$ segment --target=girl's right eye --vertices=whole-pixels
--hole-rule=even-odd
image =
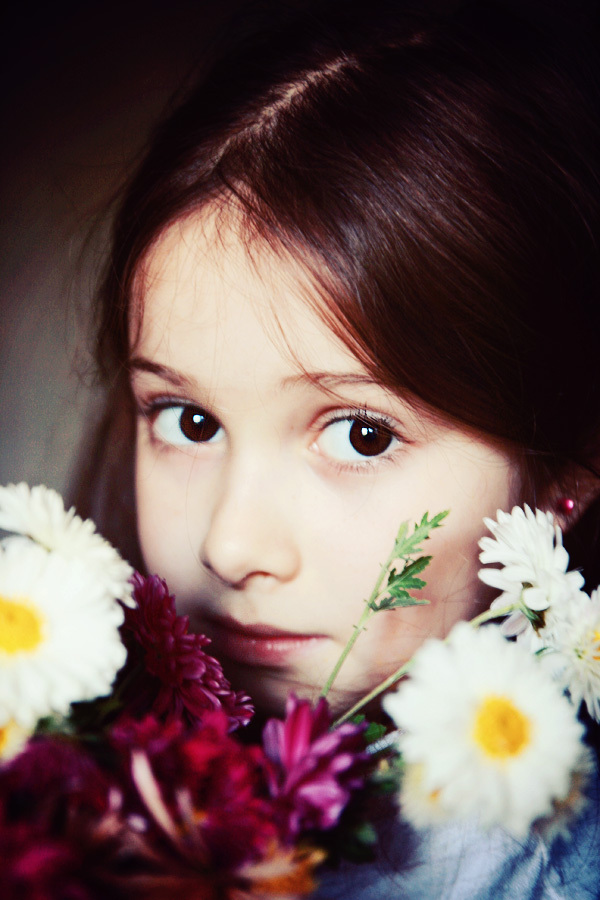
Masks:
[[[222,427],[216,418],[206,411],[199,407],[181,404],[158,407],[150,416],[153,435],[163,442],[175,446],[188,446],[193,444],[218,442],[222,435]]]

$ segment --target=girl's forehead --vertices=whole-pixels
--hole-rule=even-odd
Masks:
[[[273,251],[264,240],[247,240],[237,216],[232,212],[210,209],[177,221],[168,227],[153,244],[139,268],[134,295],[134,309],[147,306],[160,300],[167,303],[176,297],[184,296],[189,303],[197,306],[198,315],[208,315],[211,298],[235,298],[259,306],[271,301],[274,308],[282,308],[284,297],[293,295],[299,300],[310,292],[309,279],[300,265]]]
[[[330,365],[365,373],[364,366],[337,335],[328,327],[320,313],[319,293],[310,272],[288,254],[274,250],[262,239],[248,241],[236,216],[228,212],[209,210],[171,224],[151,248],[138,271],[130,316],[130,340],[135,353],[140,345],[167,345],[169,339],[188,344],[196,340],[206,347],[207,342],[222,344],[246,343],[245,351],[264,349],[263,339],[302,368],[316,366],[324,353]]]

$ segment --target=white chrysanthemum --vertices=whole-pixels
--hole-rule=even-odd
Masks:
[[[33,727],[39,718],[56,713],[67,715],[72,702],[91,699],[108,693],[117,672],[125,660],[126,652],[119,635],[119,626],[124,618],[122,606],[115,600],[110,600],[93,572],[89,573],[85,560],[68,559],[56,552],[48,552],[34,542],[21,538],[8,538],[0,547],[0,728],[12,720],[25,728]]]
[[[578,571],[567,572],[569,557],[562,543],[562,534],[551,513],[538,510],[534,512],[527,505],[523,508],[515,507],[510,514],[498,509],[497,521],[487,518],[483,521],[494,536],[480,539],[480,561],[485,564],[501,564],[501,569],[484,568],[479,571],[479,579],[502,592],[491,604],[491,609],[500,610],[512,606],[513,611],[503,626],[504,634],[517,634],[527,628],[534,615],[551,608],[553,617],[561,616],[562,607],[583,587],[583,578]]]
[[[404,733],[398,739],[406,763],[420,766],[421,793],[426,800],[414,824],[422,824],[434,799],[435,814],[429,820],[478,816],[483,825],[500,824],[519,836],[525,835],[535,819],[552,814],[553,805],[568,796],[572,773],[580,756],[583,727],[577,722],[574,709],[536,659],[521,647],[504,639],[496,626],[477,630],[465,623],[457,624],[446,641],[428,640],[415,655],[410,678],[384,700],[384,708]]]
[[[81,519],[72,508],[66,511],[61,497],[57,492],[42,485],[31,488],[24,482],[16,485],[0,486],[0,529],[29,537],[50,551],[54,550],[67,558],[79,558],[93,572],[110,595],[132,606],[130,579],[134,569],[124,561],[110,543],[97,533],[94,522]]]
[[[596,721],[600,723],[600,590],[596,589],[590,597],[582,592],[570,603],[566,615],[558,622],[544,629],[539,635],[539,645],[534,648],[546,647],[552,652],[543,655],[544,663],[550,668],[554,676],[563,687],[568,690],[573,703],[578,708],[583,701],[590,714]]]

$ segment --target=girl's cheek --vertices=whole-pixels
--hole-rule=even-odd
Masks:
[[[136,502],[139,540],[144,560],[149,571],[155,572],[168,579],[177,573],[177,564],[176,560],[180,561],[182,541],[182,520],[183,510],[178,492],[173,490],[173,486],[165,476],[164,467],[158,460],[151,459],[150,454],[138,453],[136,465]]]

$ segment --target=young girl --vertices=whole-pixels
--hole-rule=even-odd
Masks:
[[[130,556],[165,577],[195,629],[207,633],[234,684],[250,692],[261,710],[280,712],[289,690],[314,698],[346,642],[401,522],[449,508],[450,516],[429,543],[434,559],[426,574],[429,605],[377,614],[349,657],[330,697],[342,711],[411,656],[427,636],[444,636],[456,621],[479,613],[492,599],[477,577],[482,518],[524,502],[553,512],[567,533],[573,565],[582,565],[592,588],[598,581],[600,386],[599,373],[597,103],[583,40],[572,47],[564,25],[553,29],[496,4],[473,3],[441,16],[406,13],[401,2],[318,4],[309,15],[228,55],[158,133],[122,204],[114,228],[113,253],[101,294],[98,361],[110,387],[108,408],[79,503]],[[326,897],[405,897],[576,897],[592,897],[598,883],[598,853],[588,857],[595,826],[589,815],[568,852],[533,840],[524,847],[506,837],[441,827],[422,837],[404,872],[396,872],[406,843],[393,826],[380,868],[336,873],[321,889]]]

